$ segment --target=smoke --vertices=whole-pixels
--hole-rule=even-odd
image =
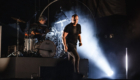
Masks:
[[[54,23],[59,22],[63,21],[63,22],[59,24],[55,24],[55,26],[57,26],[61,24],[62,30],[63,32],[64,27],[71,22],[68,21],[71,20],[71,16],[74,14],[77,14],[79,17],[79,22],[78,22],[81,26],[81,30],[82,34],[81,32],[83,46],[79,47],[77,44],[77,49],[80,56],[80,57],[85,58],[89,60],[89,78],[95,78],[108,77],[112,76],[114,73],[111,69],[111,68],[104,54],[99,46],[98,40],[96,36],[95,37],[96,33],[96,28],[95,21],[92,14],[91,13],[84,5],[80,4],[79,4],[76,6],[71,8],[71,10],[67,11],[63,11],[64,14],[59,15],[59,19]],[[98,71],[94,69],[93,68],[93,67],[97,69],[98,69]],[[67,19],[67,21],[64,21],[62,20]],[[99,74],[98,76],[95,74]],[[66,16],[66,17],[63,16],[67,15]],[[57,17],[58,19],[58,16]]]

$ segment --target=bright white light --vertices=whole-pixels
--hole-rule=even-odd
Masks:
[[[108,76],[112,76],[114,73],[115,72],[112,71],[108,72]]]
[[[103,53],[98,44],[98,40],[97,40],[96,36],[94,36],[96,32],[94,31],[94,27],[93,20],[90,20],[91,17],[85,16],[85,15],[83,16],[77,13],[79,17],[79,22],[78,22],[81,26],[81,31],[82,29],[81,33],[82,31],[81,37],[82,35],[82,40],[83,46],[79,47],[77,47],[78,53],[82,53],[79,55],[83,55],[84,57],[85,58],[86,58],[91,62],[95,64],[100,69],[106,74],[104,75],[100,75],[98,76],[111,77],[114,73],[111,68]],[[70,14],[72,15],[75,13],[71,11],[69,11],[65,12],[66,15]],[[58,21],[57,23],[59,23]]]
[[[56,24],[61,23],[67,21],[66,19],[59,21],[54,24]]]
[[[60,21],[59,21],[54,24],[59,24],[60,22],[62,27],[63,26],[63,22],[68,21],[65,19]]]
[[[126,49],[126,59],[125,57],[126,61],[126,79],[127,79],[128,67],[128,58],[127,51],[127,47]]]
[[[91,61],[104,72],[106,72],[104,73],[108,75],[105,77],[111,77],[114,73],[109,65],[109,64],[100,48],[98,44],[98,40],[97,39],[95,35],[94,37],[94,33],[95,33],[93,28],[93,24],[92,24],[93,22],[90,23],[90,20],[83,20],[86,22],[80,22],[79,20],[79,24],[80,23],[82,28],[82,32],[81,37],[82,35],[82,40],[83,46],[76,48],[78,49],[78,53],[79,52],[86,58],[90,61]],[[82,17],[81,15],[80,17]]]
[[[87,12],[82,11],[86,8],[81,8],[76,6],[77,7],[74,7],[70,10],[72,11],[69,11],[65,12],[65,15],[71,19],[71,16],[76,13],[77,15],[78,13],[79,19],[79,23],[81,24],[82,32],[82,38],[83,46],[79,48],[79,46],[77,49],[79,53],[80,51],[81,55],[84,55],[86,59],[87,57],[87,59],[92,62],[97,66],[104,72],[109,76],[112,76],[114,73],[111,69],[108,63],[108,62],[103,54],[103,53],[98,45],[98,41],[96,37],[97,36],[94,36],[95,33],[93,27],[94,27],[93,22],[94,21],[89,19],[94,18],[90,16],[92,15],[87,14],[83,14]],[[56,24],[61,23],[61,25],[62,27],[63,25],[62,23],[65,22],[67,21],[65,20],[61,20],[63,21],[59,21],[54,24]],[[51,3],[47,6],[46,5],[45,10],[48,6],[57,1],[58,0],[55,0],[55,1]],[[40,14],[42,15],[44,11],[43,9],[43,12]],[[59,17],[61,17],[60,15]]]

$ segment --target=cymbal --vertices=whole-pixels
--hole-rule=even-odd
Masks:
[[[11,17],[12,19],[18,21],[19,22],[26,23],[26,22],[20,19],[13,17]]]

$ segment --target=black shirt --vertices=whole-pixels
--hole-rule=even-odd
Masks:
[[[81,34],[81,26],[82,25],[78,24],[75,26],[74,27],[72,23],[71,23],[69,24],[65,27],[64,32],[67,32],[68,34],[66,38],[66,43],[68,44],[69,43],[73,43],[71,44],[77,45],[78,35],[79,34]]]
[[[46,34],[47,33],[46,29],[47,31],[48,27],[44,25],[41,25],[37,26],[33,27],[32,26],[31,31],[37,32],[42,34]]]
[[[37,34],[30,37],[34,38],[38,38],[38,40],[40,40],[44,39],[44,37],[40,35],[42,34],[46,34],[48,31],[48,27],[43,25],[38,25],[40,26],[36,26],[32,28],[31,27],[31,31],[34,31],[36,34],[36,32],[41,34]]]

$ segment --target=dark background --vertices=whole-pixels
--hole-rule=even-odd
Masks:
[[[57,16],[61,15],[63,14],[57,14],[62,11],[60,11],[60,6],[62,7],[64,11],[69,11],[71,7],[75,6],[80,2],[86,5],[91,11],[94,17],[94,18],[96,25],[97,33],[96,35],[99,40],[100,44],[99,44],[103,50],[106,54],[111,52],[116,55],[120,55],[125,52],[125,48],[127,47],[130,61],[129,63],[130,69],[129,68],[130,75],[135,72],[139,70],[140,64],[139,66],[140,38],[140,4],[139,6],[140,1],[138,0],[59,0],[58,2],[49,7],[49,18],[48,15],[48,9],[42,14],[46,16],[47,16],[49,21],[47,24],[50,28],[53,22],[58,20]],[[30,19],[30,24],[34,23],[38,23],[38,18],[45,6],[53,0],[4,0],[0,0],[0,23],[3,27],[2,42],[2,57],[6,57],[8,55],[7,50],[8,50],[7,46],[16,44],[16,30],[15,26],[11,26],[8,24],[16,24],[16,21],[11,18],[12,17],[19,18],[27,23]],[[24,34],[26,26],[26,23],[20,23],[21,32],[20,33],[20,45],[24,44]],[[110,33],[111,34],[115,35],[114,36],[113,38],[109,38]],[[37,12],[36,18],[32,16],[34,16],[35,12]]]

